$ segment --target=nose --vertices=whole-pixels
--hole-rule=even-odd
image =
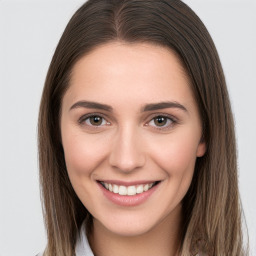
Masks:
[[[144,152],[146,148],[143,148],[142,138],[141,137],[136,130],[128,127],[121,129],[117,133],[112,144],[109,160],[110,165],[114,168],[122,172],[130,172],[134,170],[138,169],[144,166],[146,161],[146,157]]]

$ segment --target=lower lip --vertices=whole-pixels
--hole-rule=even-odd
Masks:
[[[145,202],[157,189],[160,183],[154,186],[150,189],[149,190],[142,193],[131,196],[125,196],[121,195],[111,192],[105,188],[99,183],[99,186],[105,196],[112,202],[118,205],[123,206],[137,206]]]

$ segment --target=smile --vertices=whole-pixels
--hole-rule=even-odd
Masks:
[[[129,186],[120,185],[107,183],[105,182],[100,182],[100,183],[104,188],[113,193],[125,196],[127,195],[129,196],[133,196],[137,194],[140,194],[147,191],[157,184],[157,182],[150,183],[146,184],[142,184]]]
[[[113,203],[120,206],[137,206],[147,201],[155,192],[159,186],[159,185],[163,182],[159,181],[151,182],[153,181],[143,182],[138,182],[106,181],[97,181],[99,187],[103,193],[104,196]]]

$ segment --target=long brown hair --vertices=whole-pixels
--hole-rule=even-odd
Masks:
[[[89,0],[74,14],[67,26],[59,42],[51,62],[46,79],[41,102],[38,129],[40,177],[44,215],[48,240],[45,256],[73,256],[78,231],[85,218],[88,224],[91,220],[90,215],[75,193],[69,180],[60,138],[60,114],[62,99],[69,85],[69,81],[74,64],[81,58],[97,46],[113,41],[124,41],[130,43],[145,42],[167,47],[173,51],[179,56],[190,79],[192,88],[200,113],[203,125],[203,138],[207,144],[207,151],[204,157],[197,159],[194,175],[190,188],[183,201],[184,224],[180,251],[181,255],[194,255],[199,252],[209,255],[225,255],[236,256],[245,255],[242,244],[241,211],[238,188],[236,147],[233,118],[224,76],[219,57],[213,42],[207,30],[199,18],[186,4],[178,0]]]

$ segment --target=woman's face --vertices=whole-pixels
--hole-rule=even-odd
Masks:
[[[95,221],[110,231],[120,235],[126,235],[133,236],[145,233],[156,227],[164,220],[174,220],[181,212],[181,202],[190,185],[194,170],[196,158],[202,156],[205,152],[205,145],[201,140],[201,124],[198,110],[191,91],[188,78],[177,57],[168,49],[158,46],[143,43],[133,44],[113,42],[97,48],[78,61],[74,67],[69,88],[63,98],[61,117],[61,133],[68,175],[76,193],[84,205],[94,217]]]

